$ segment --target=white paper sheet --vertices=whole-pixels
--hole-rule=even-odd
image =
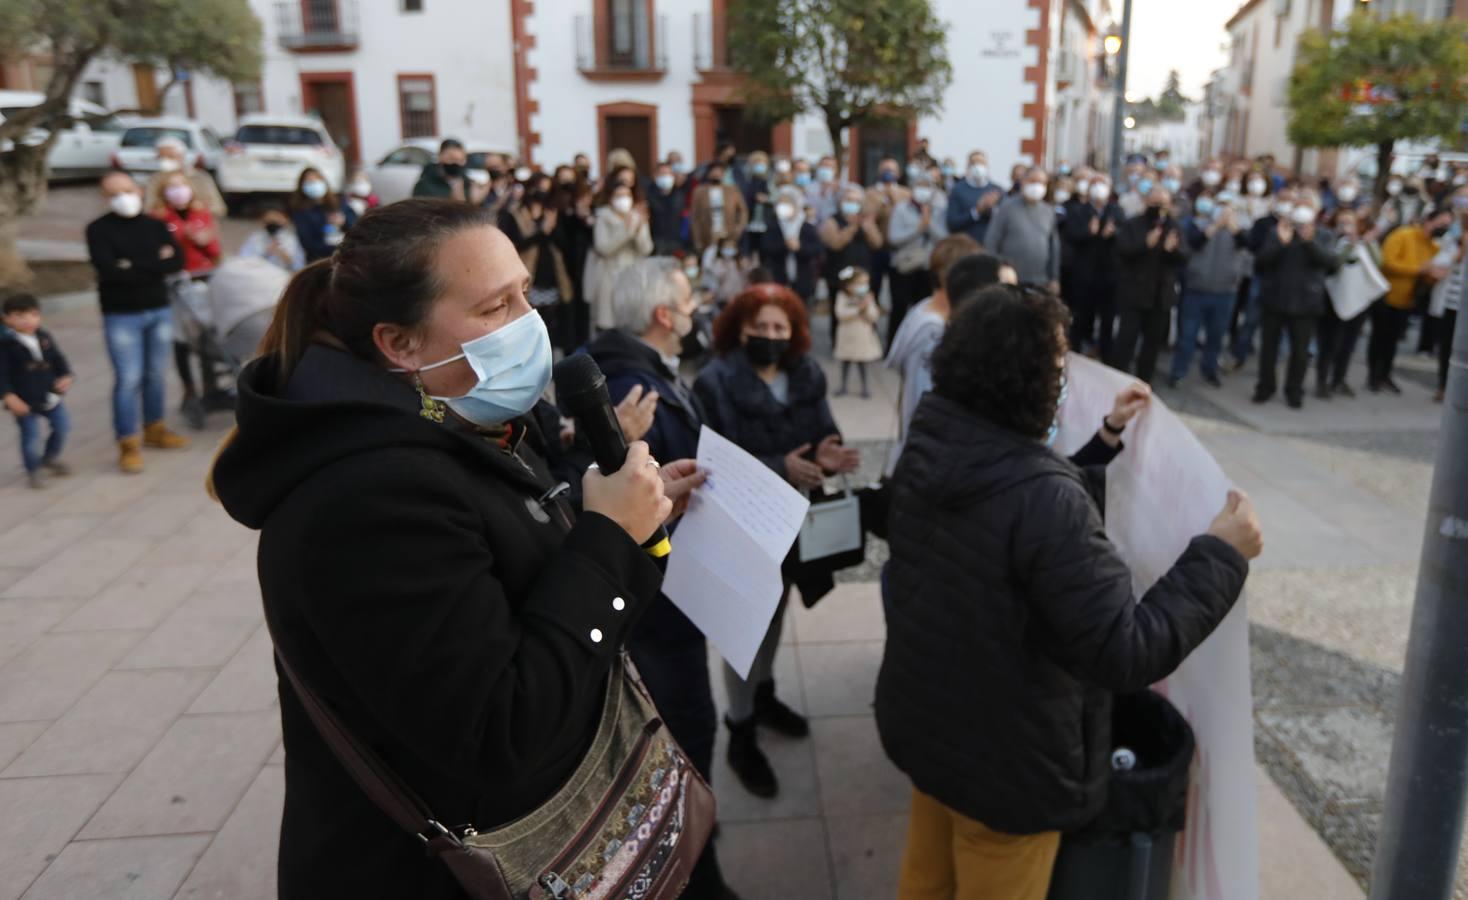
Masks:
[[[755,655],[769,627],[783,588],[780,566],[800,530],[809,506],[808,500],[757,459],[706,426],[701,431],[697,460],[699,468],[709,473],[709,481],[695,493],[688,510],[678,525],[663,586],[663,591],[714,644],[724,658],[742,676],[747,676]]]
[[[1197,741],[1193,784],[1189,793],[1186,831],[1179,837],[1171,896],[1175,900],[1258,900],[1259,868],[1247,612],[1242,598],[1214,633],[1190,655],[1173,675],[1154,687],[1173,702],[1193,726]],[[1175,562],[1194,535],[1205,532],[1224,503],[1231,481],[1182,420],[1156,399],[1126,431],[1126,448],[1107,469],[1106,532],[1131,569],[1137,596],[1142,596]],[[1069,398],[1061,413],[1057,449],[1071,454],[1093,436],[1118,392],[1134,378],[1073,353],[1069,359]]]

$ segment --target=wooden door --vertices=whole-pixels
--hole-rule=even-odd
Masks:
[[[650,174],[655,167],[651,119],[645,116],[612,115],[606,118],[606,136],[608,148],[623,148],[632,155],[637,164],[639,172],[645,175]]]
[[[318,116],[344,156],[353,163],[360,162],[360,150],[356,136],[356,122],[354,92],[350,73],[342,75],[322,77],[317,76],[304,83],[303,105],[306,112]]]

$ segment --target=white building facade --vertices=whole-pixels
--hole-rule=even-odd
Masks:
[[[522,160],[549,167],[584,152],[599,162],[612,147],[627,147],[644,166],[676,149],[688,160],[708,159],[720,141],[732,140],[742,153],[758,149],[813,158],[832,152],[825,124],[812,116],[768,126],[745,115],[740,79],[727,65],[725,0],[248,0],[263,25],[264,63],[259,82],[232,86],[208,77],[188,77],[166,95],[165,113],[198,118],[223,135],[233,131],[241,114],[318,114],[351,161],[370,165],[410,137],[459,136],[515,150]],[[861,178],[873,174],[881,156],[908,157],[922,136],[936,157],[952,156],[961,166],[969,150],[983,149],[1001,178],[1014,163],[1107,163],[1111,110],[1101,43],[1111,17],[1107,0],[933,0],[938,17],[945,22],[953,79],[942,112],[893,125],[851,129],[845,166]],[[154,108],[170,73],[109,59],[96,61],[82,79],[85,96],[118,110]],[[17,66],[0,66],[0,86],[27,87]]]

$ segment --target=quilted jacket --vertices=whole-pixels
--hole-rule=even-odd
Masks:
[[[1102,808],[1109,766],[1111,693],[1141,689],[1168,675],[1211,633],[1237,600],[1249,569],[1246,560],[1220,538],[1197,536],[1167,574],[1137,602],[1128,568],[1106,536],[1098,503],[1087,486],[1087,473],[1041,444],[989,423],[948,399],[929,392],[921,404],[895,475],[885,602],[888,636],[876,692],[876,720],[886,753],[923,793],[995,830],[1019,834],[1079,828]]]

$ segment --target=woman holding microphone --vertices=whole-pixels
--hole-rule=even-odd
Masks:
[[[261,532],[258,564],[262,595],[284,674],[300,678],[279,680],[287,780],[279,859],[280,897],[373,896],[445,898],[466,896],[447,866],[370,801],[321,735],[302,701],[314,695],[451,829],[470,822],[483,832],[535,814],[576,775],[604,732],[599,729],[624,637],[660,590],[661,570],[641,547],[701,480],[690,461],[658,467],[642,443],[632,445],[620,471],[587,473],[579,517],[558,499],[536,446],[542,438],[528,415],[551,379],[552,357],[544,322],[526,301],[529,274],[487,210],[453,201],[413,199],[370,211],[331,256],[304,269],[290,282],[258,359],[241,375],[238,426],[216,461],[211,485],[232,517]],[[547,844],[545,861],[561,849]]]

